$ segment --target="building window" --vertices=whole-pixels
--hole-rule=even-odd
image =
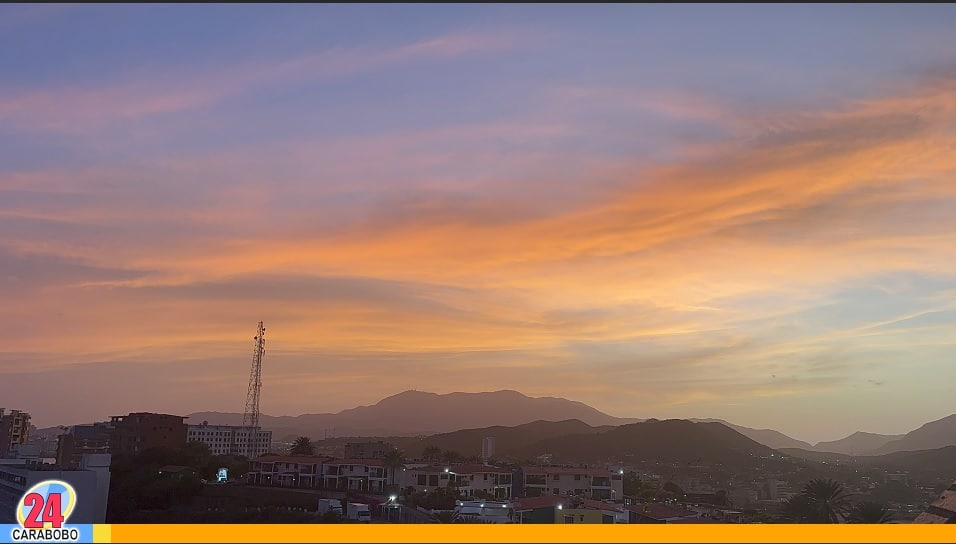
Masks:
[[[564,518],[566,524],[573,524],[574,522],[574,516],[572,515],[565,515]]]
[[[554,474],[553,476],[553,480],[556,481],[558,481],[560,479],[560,475],[558,474]]]

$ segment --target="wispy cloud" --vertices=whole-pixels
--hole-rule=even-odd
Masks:
[[[399,45],[351,48],[340,47],[283,59],[258,60],[220,68],[172,72],[165,70],[154,72],[142,70],[121,78],[111,85],[102,87],[70,87],[58,89],[32,89],[0,94],[0,126],[22,131],[50,131],[81,135],[110,124],[127,122],[164,114],[182,113],[211,106],[229,96],[260,88],[268,88],[299,82],[321,81],[352,77],[360,74],[411,63],[459,58],[473,55],[499,53],[526,46],[545,35],[529,30],[497,30],[475,31],[446,34],[422,41]]]

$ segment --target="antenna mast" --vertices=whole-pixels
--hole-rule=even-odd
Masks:
[[[247,444],[251,459],[255,451],[257,440],[257,433],[259,425],[259,414],[260,394],[262,382],[261,371],[262,361],[265,349],[265,334],[266,330],[261,320],[258,324],[257,334],[254,338],[255,344],[243,419],[243,426],[250,430],[249,440]]]

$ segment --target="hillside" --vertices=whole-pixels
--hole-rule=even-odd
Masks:
[[[880,448],[893,441],[901,438],[905,435],[886,435],[864,432],[856,432],[842,439],[834,441],[820,442],[812,447],[813,451],[824,452],[839,453],[849,455],[867,455],[873,453]]]
[[[954,471],[956,464],[956,445],[942,448],[914,451],[904,451],[881,455],[857,456],[828,452],[820,452],[796,449],[783,449],[778,451],[795,458],[859,468],[876,469],[883,471],[906,472],[913,478],[926,478],[933,479],[943,476],[948,478]]]
[[[638,421],[634,419],[615,418],[582,403],[561,398],[550,397],[532,398],[510,389],[495,392],[438,394],[416,391],[408,391],[386,398],[371,406],[362,406],[333,413],[275,417],[261,416],[259,425],[276,433],[304,435],[319,439],[332,435],[339,436],[391,436],[433,434],[495,426],[515,426],[538,421],[558,421],[577,420],[591,426],[616,425]],[[235,413],[202,412],[189,415],[189,424],[207,421],[212,424],[241,424],[242,415]]]
[[[912,451],[938,449],[948,446],[956,445],[956,413],[941,419],[927,423],[915,430],[908,433],[898,440],[894,440],[876,449],[871,453],[878,455],[904,451]]]
[[[547,421],[538,421],[513,427],[495,426],[476,429],[470,429],[434,435],[423,438],[390,438],[392,442],[406,453],[406,457],[419,458],[424,447],[435,446],[445,451],[455,451],[465,456],[479,455],[481,451],[481,441],[486,437],[494,437],[496,457],[518,456],[534,443],[551,438],[572,435],[591,435],[610,430],[612,426],[593,427],[577,419],[557,422]]]
[[[661,421],[653,419],[640,423],[622,425],[598,434],[581,434],[550,438],[534,443],[525,450],[525,455],[553,454],[555,462],[602,462],[610,459],[652,461],[671,463],[687,463],[699,461],[729,465],[754,465],[762,457],[770,458],[778,453],[773,450],[720,423],[696,423],[685,420],[669,420]]]
[[[791,448],[808,449],[813,448],[810,444],[793,438],[773,429],[755,429],[736,425],[720,419],[690,419],[690,421],[697,423],[720,423],[740,433],[758,443],[773,449]]]

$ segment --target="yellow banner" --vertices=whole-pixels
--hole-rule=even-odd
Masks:
[[[630,543],[650,542],[659,543],[691,543],[695,542],[738,543],[760,542],[775,543],[890,543],[898,542],[956,543],[956,526],[895,524],[875,525],[749,525],[713,524],[692,526],[682,525],[483,525],[429,524],[425,525],[387,524],[360,525],[352,524],[292,525],[101,525],[94,528],[94,540],[99,543],[185,543],[189,542],[244,543],[270,542],[281,543],[372,543],[376,542],[391,543],[571,543],[575,542]]]

